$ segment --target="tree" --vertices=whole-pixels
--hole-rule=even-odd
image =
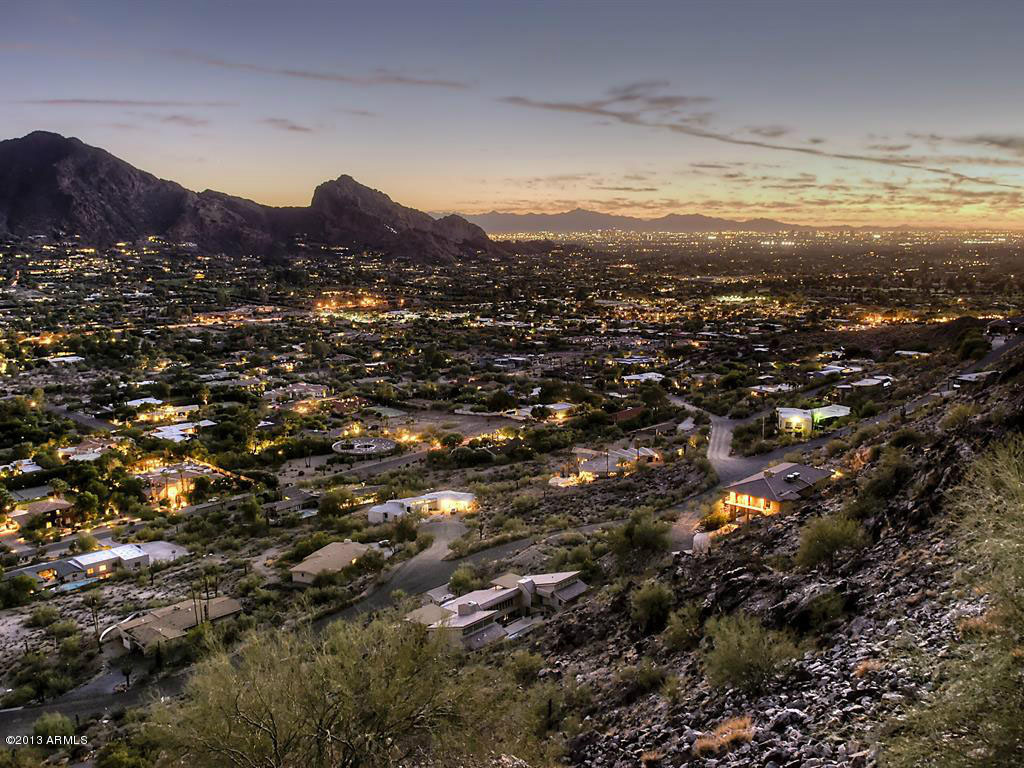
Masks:
[[[0,607],[12,607],[24,605],[28,603],[35,588],[35,582],[31,577],[25,574],[18,574],[11,578],[0,582]]]
[[[485,765],[496,754],[510,754],[528,761],[540,757],[541,745],[530,693],[519,688],[511,671],[503,668],[460,667],[458,655],[442,635],[429,633],[423,626],[380,618],[364,626],[354,622],[335,621],[320,635],[268,631],[251,636],[237,653],[221,652],[201,662],[187,685],[182,700],[156,711],[151,728],[177,762],[197,768],[248,768],[256,765],[277,768],[333,768],[337,766],[368,768],[415,765]]]
[[[489,411],[498,412],[509,410],[516,407],[517,403],[516,399],[504,389],[498,389],[489,396],[487,402],[487,407]]]
[[[83,553],[92,552],[99,549],[100,545],[95,536],[88,532],[80,532],[77,537],[69,546],[69,550],[73,553]]]
[[[351,492],[347,488],[339,487],[331,490],[324,494],[321,498],[318,505],[319,514],[325,517],[335,517],[347,513],[352,507],[354,503],[354,498]]]

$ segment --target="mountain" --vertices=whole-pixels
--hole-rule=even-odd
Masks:
[[[725,231],[740,231],[773,232],[803,229],[807,227],[762,218],[746,220],[736,220],[712,217],[696,214],[673,214],[651,219],[609,214],[577,208],[563,213],[549,214],[530,213],[526,214],[503,213],[495,211],[474,215],[465,215],[466,219],[489,232],[552,232],[563,233],[614,229],[637,232],[666,232],[689,233]]]
[[[495,248],[482,229],[453,214],[439,219],[396,203],[383,193],[365,186],[345,175],[317,186],[309,207],[272,207],[211,190],[197,193],[138,169],[103,150],[57,134],[38,131],[24,137],[0,142],[0,235],[22,237],[39,234],[78,234],[84,242],[101,245],[158,234],[177,242],[195,242],[205,250],[228,253],[269,253],[299,234],[311,241],[382,251],[394,256],[429,261],[452,261]]]

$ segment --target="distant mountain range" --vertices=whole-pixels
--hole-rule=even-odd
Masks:
[[[529,213],[525,214],[504,213],[495,211],[463,217],[491,233],[504,232],[538,233],[542,232],[565,233],[615,229],[636,232],[661,232],[692,233],[726,231],[774,232],[809,228],[764,218],[737,220],[705,216],[698,214],[671,214],[651,219],[611,214],[577,208],[573,210],[554,214]]]
[[[0,141],[0,236],[79,235],[84,242],[101,246],[156,234],[177,242],[193,242],[210,252],[266,254],[282,248],[296,235],[321,243],[377,250],[396,257],[448,262],[497,249],[481,228],[454,214],[436,219],[427,214],[395,203],[384,193],[371,189],[344,175],[316,187],[309,207],[273,207],[210,190],[197,193],[136,168],[105,151],[54,133],[38,131],[18,139]]]
[[[818,226],[793,224],[765,218],[739,220],[706,216],[699,214],[672,214],[650,219],[610,214],[578,208],[573,210],[554,214],[528,213],[524,214],[504,213],[495,211],[479,214],[462,214],[463,218],[479,226],[489,233],[565,233],[616,230],[643,233],[661,232],[680,233],[695,233],[737,231],[770,233],[785,231],[811,231],[816,230],[847,231],[858,230],[881,231],[903,231],[918,229],[905,225],[890,227],[840,225]]]

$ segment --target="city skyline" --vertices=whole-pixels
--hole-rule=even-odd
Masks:
[[[155,174],[197,190],[210,188],[275,205],[306,205],[317,183],[346,173],[410,206],[436,212],[557,212],[577,207],[650,218],[675,212],[744,219],[764,216],[798,224],[1024,228],[1024,139],[1014,41],[1024,10],[1012,3],[990,2],[972,10],[953,3],[857,4],[774,3],[597,5],[379,4],[374,9],[307,3],[296,11],[268,3],[140,8],[109,2],[89,6],[49,3],[13,6],[0,39],[6,109],[1,124],[4,139],[43,129],[79,137]]]

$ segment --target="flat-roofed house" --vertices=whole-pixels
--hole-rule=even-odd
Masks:
[[[226,596],[219,596],[208,600],[203,599],[187,600],[168,606],[156,609],[118,625],[118,631],[126,648],[144,651],[162,641],[180,638],[193,628],[206,621],[215,622],[241,613],[241,606],[238,601]]]
[[[410,513],[447,515],[471,510],[477,501],[474,493],[442,490],[402,499],[394,499],[372,506],[367,513],[368,521],[372,524],[379,524],[396,520]]]
[[[785,462],[724,487],[723,505],[730,518],[734,520],[742,517],[747,520],[756,515],[774,515],[787,510],[793,502],[805,496],[832,476],[832,471],[789,462]]]
[[[339,572],[350,566],[355,565],[362,556],[373,547],[369,545],[348,540],[339,542],[333,542],[314,552],[298,564],[289,569],[294,583],[312,584],[318,575]]]
[[[590,588],[579,579],[579,571],[524,576],[510,572],[493,579],[489,588],[476,590],[454,598],[446,585],[429,592],[432,601],[406,615],[404,619],[425,625],[431,631],[445,633],[452,644],[470,651],[507,636],[505,627],[529,615],[536,606],[557,610],[577,598]]]
[[[74,570],[69,576],[68,581],[90,578],[107,578],[119,569],[130,571],[136,571],[150,564],[150,555],[135,544],[126,544],[107,549],[101,549],[68,558],[66,562]]]

